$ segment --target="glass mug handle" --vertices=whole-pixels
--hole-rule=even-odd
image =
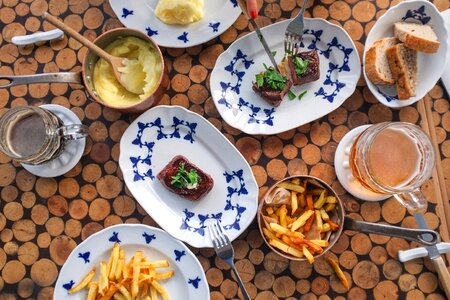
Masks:
[[[57,132],[61,137],[62,135],[65,140],[75,140],[87,137],[89,134],[88,128],[86,125],[80,124],[71,124],[69,125],[65,125],[60,127]]]
[[[402,204],[408,209],[408,211],[412,213],[419,212],[423,213],[426,212],[427,206],[428,201],[424,194],[418,189],[415,190],[410,192],[406,192],[399,194],[395,194],[394,197]]]

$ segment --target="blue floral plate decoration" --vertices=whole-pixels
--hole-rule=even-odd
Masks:
[[[236,238],[250,225],[256,215],[258,202],[258,187],[249,164],[234,146],[214,126],[201,116],[178,106],[157,106],[144,113],[131,124],[123,135],[120,144],[120,155],[119,162],[126,185],[135,198],[151,217],[165,230],[173,236],[195,247],[213,247],[206,233],[207,220],[216,219],[220,221],[232,241]],[[155,176],[177,155],[182,155],[212,177],[214,181],[213,189],[200,200],[190,201],[175,194],[166,189]]]
[[[87,293],[83,291],[68,295],[68,290],[78,283],[93,267],[97,266],[97,273],[94,278],[97,279],[99,275],[99,262],[108,260],[114,243],[118,241],[128,261],[138,250],[143,251],[143,255],[148,257],[152,260],[158,260],[165,259],[169,261],[170,269],[175,271],[172,278],[160,282],[167,291],[171,300],[185,300],[210,299],[209,288],[203,269],[195,255],[182,243],[160,229],[140,224],[121,224],[106,228],[90,236],[73,250],[67,259],[61,270],[55,286],[53,299],[85,299]]]
[[[436,33],[440,44],[438,52],[434,54],[428,54],[417,51],[417,77],[416,96],[405,100],[399,100],[397,94],[396,85],[386,86],[378,86],[371,83],[364,71],[364,76],[371,92],[379,102],[389,107],[395,108],[399,108],[413,104],[423,98],[435,85],[443,73],[450,54],[448,50],[448,34],[443,16],[439,12],[432,2],[421,0],[414,0],[401,2],[391,8],[379,18],[369,33],[365,44],[363,61],[365,70],[365,55],[367,50],[372,46],[374,42],[384,37],[390,37],[394,36],[394,23],[399,22],[407,22],[431,25]]]
[[[212,96],[215,104],[221,116],[229,125],[249,134],[274,134],[286,131],[308,123],[325,115],[339,107],[354,91],[361,72],[360,60],[354,44],[348,34],[340,27],[321,19],[305,18],[304,32],[300,51],[318,50],[320,62],[320,79],[314,82],[294,87],[290,90],[298,97],[290,101],[287,94],[280,106],[275,108],[270,105],[252,90],[252,83],[255,79],[255,75],[264,70],[263,63],[270,67],[270,62],[254,31],[235,41],[225,52],[220,55],[212,72],[210,82]],[[280,62],[284,56],[284,33],[286,28],[291,20],[285,20],[269,26],[262,28],[262,32],[275,56],[276,61]],[[298,100],[300,93],[305,95]]]
[[[127,27],[139,30],[145,32],[159,45],[164,47],[181,48],[190,47],[204,43],[220,35],[232,25],[239,16],[241,12],[236,0],[222,0],[204,1],[204,17],[197,22],[186,25],[172,25],[166,24],[159,20],[154,13],[158,0],[110,0],[109,2],[114,12],[120,21]]]

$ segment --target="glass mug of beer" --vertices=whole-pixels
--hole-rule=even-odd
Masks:
[[[65,124],[53,113],[43,108],[30,106],[20,106],[12,108],[0,118],[0,150],[7,155],[19,162],[32,165],[39,165],[49,161],[59,156],[63,151],[65,145],[68,141],[88,137],[88,130],[87,126],[80,124]]]
[[[369,127],[358,136],[351,149],[349,161],[353,176],[367,189],[378,194],[391,194],[411,212],[422,212],[426,210],[427,200],[420,190],[421,185],[430,177],[435,164],[435,156],[432,144],[428,136],[416,125],[403,122],[385,122]]]

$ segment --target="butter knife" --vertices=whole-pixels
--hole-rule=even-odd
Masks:
[[[272,53],[259,27],[253,18],[252,19],[248,13],[247,5],[245,0],[237,0],[238,3],[243,13],[252,25],[258,37],[258,38],[262,45],[272,64],[276,71],[279,73],[279,71],[278,66]]]

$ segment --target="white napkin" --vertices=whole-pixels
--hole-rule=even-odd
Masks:
[[[447,65],[441,78],[442,81],[447,91],[447,95],[448,93],[450,96],[450,60],[449,62],[448,60]],[[450,9],[447,9],[447,10],[441,13],[443,17],[446,21],[446,26],[448,31],[450,32]],[[450,51],[450,50],[446,50],[449,51]]]

